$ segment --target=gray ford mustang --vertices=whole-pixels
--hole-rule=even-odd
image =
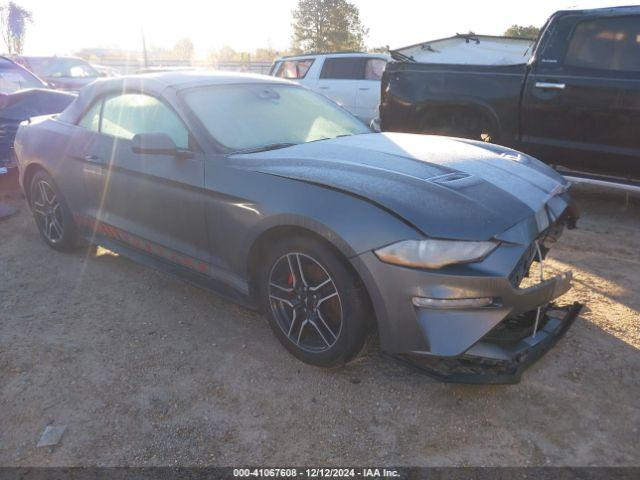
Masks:
[[[292,83],[259,76],[182,72],[100,80],[82,90],[78,98],[58,116],[37,118],[20,127],[15,144],[22,186],[43,239],[56,250],[67,251],[87,240],[263,311],[280,342],[298,359],[319,366],[335,366],[355,358],[370,333],[377,332],[382,350],[445,380],[465,382],[517,382],[522,370],[552,346],[576,317],[580,306],[560,307],[551,302],[570,288],[571,273],[521,284],[533,263],[541,264],[551,243],[578,218],[570,200],[567,182],[547,166],[524,154],[494,145],[460,139],[405,134],[375,133],[350,114],[323,97]]]

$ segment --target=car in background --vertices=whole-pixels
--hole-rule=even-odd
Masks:
[[[36,88],[47,88],[47,85],[39,78],[21,65],[6,57],[0,57],[0,94],[10,94],[20,90]]]
[[[6,173],[8,168],[15,166],[13,145],[16,132],[21,122],[35,116],[57,113],[65,109],[75,97],[74,95],[50,90],[42,80],[26,69],[9,58],[0,56],[0,173]]]
[[[61,57],[55,56],[51,57],[37,56],[20,56],[15,58],[16,61],[37,75],[42,79],[52,88],[60,90],[75,92],[102,76],[99,71],[83,59],[75,57]]]
[[[338,53],[310,54],[296,56],[282,57],[274,62],[270,74],[276,77],[292,80],[328,97],[368,124],[378,116],[378,105],[380,101],[380,82],[387,63],[390,59],[389,55],[354,52],[342,52]]]
[[[103,77],[116,77],[121,75],[120,71],[117,69],[113,67],[103,65],[95,64],[91,64],[92,67],[97,70],[100,76]]]
[[[640,6],[558,11],[553,14],[543,28],[529,60],[524,56],[514,56],[518,64],[470,64],[467,58],[458,57],[455,64],[430,63],[439,55],[408,47],[391,53],[395,60],[388,65],[382,80],[381,126],[384,131],[435,134],[489,141],[526,152],[553,166],[571,181],[610,186],[640,192],[640,136],[637,131],[640,120]]]

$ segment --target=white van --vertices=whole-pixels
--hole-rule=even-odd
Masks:
[[[387,63],[390,59],[389,55],[352,52],[343,52],[339,53],[313,54],[285,57],[275,61],[270,72],[272,76],[293,80],[307,87],[328,97],[348,110],[369,125],[371,121],[378,117],[378,105],[380,101],[380,81]]]

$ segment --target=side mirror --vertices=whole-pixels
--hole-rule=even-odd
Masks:
[[[166,133],[146,133],[142,134],[136,134],[132,139],[132,151],[137,154],[160,155],[167,155],[179,158],[192,158],[193,154],[191,151],[178,148],[173,140]]]

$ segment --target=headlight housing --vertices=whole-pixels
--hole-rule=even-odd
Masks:
[[[468,241],[428,239],[424,240],[405,240],[379,249],[375,251],[376,256],[384,262],[399,265],[418,268],[438,269],[447,265],[472,262],[481,260],[498,247],[499,242],[487,241]]]

